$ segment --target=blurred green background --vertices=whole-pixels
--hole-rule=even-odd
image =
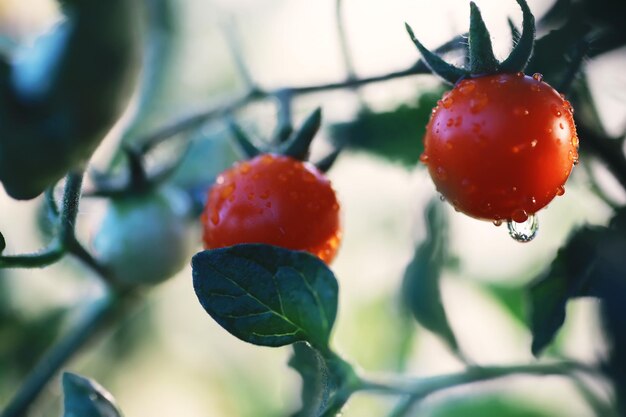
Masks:
[[[148,293],[143,304],[68,365],[68,369],[97,380],[114,394],[126,416],[243,417],[281,416],[298,407],[299,377],[287,365],[290,349],[267,349],[245,344],[224,331],[205,314],[192,291],[190,267]],[[395,371],[407,332],[413,335],[406,371],[420,377],[454,371],[463,367],[439,339],[402,318],[398,302],[402,274],[424,232],[423,209],[436,192],[425,170],[412,166],[419,153],[386,159],[355,148],[342,153],[329,175],[342,203],[344,240],[333,269],[340,283],[340,306],[333,346],[363,372],[384,373]],[[239,38],[243,56],[255,81],[267,88],[327,83],[346,77],[335,26],[335,1],[277,0],[174,0],[173,29],[163,34],[171,53],[161,84],[148,104],[152,112],[134,130],[137,135],[155,130],[168,121],[242,91],[242,85],[226,41],[224,26]],[[540,235],[530,244],[515,243],[505,229],[459,215],[446,205],[451,221],[451,251],[458,260],[443,275],[443,296],[448,316],[462,348],[476,364],[502,364],[532,361],[529,330],[520,318],[520,292],[515,290],[536,276],[548,264],[575,225],[605,223],[612,212],[589,188],[589,178],[579,165],[567,184],[565,196],[556,199],[540,215]],[[37,358],[103,289],[87,270],[72,260],[65,260],[45,270],[0,270],[0,405],[6,403]],[[356,71],[362,77],[407,68],[418,58],[402,24],[409,21],[427,47],[434,47],[467,29],[469,8],[465,0],[428,1],[424,0],[344,0],[345,28]],[[414,414],[422,416],[592,416],[570,381],[555,377],[517,377],[455,390],[428,399]],[[341,125],[353,119],[364,102],[374,111],[395,115],[388,124],[395,127],[420,112],[406,112],[406,105],[429,113],[428,101],[418,97],[442,90],[433,76],[416,76],[367,86],[358,91],[340,91],[304,96],[295,100],[294,115],[299,122],[318,104],[324,108],[324,126]],[[586,74],[607,131],[618,134],[626,127],[626,55],[622,49],[586,63]],[[53,0],[0,0],[0,28],[5,44],[31,42],[60,19],[60,11]],[[595,302],[582,300],[570,305],[567,323],[557,342],[561,353],[585,361],[594,361],[604,349]],[[0,228],[7,240],[7,253],[21,253],[38,249],[48,239],[38,226],[41,201],[15,202],[0,192]],[[209,179],[238,158],[222,123],[215,121],[194,132],[198,147],[190,164]],[[494,38],[495,52],[502,58],[511,46],[506,17],[522,20],[516,2],[477,1]],[[263,102],[238,113],[242,124],[262,137],[270,135],[276,121],[276,106]],[[345,417],[383,416],[395,403],[390,398],[359,394],[349,402]],[[79,233],[86,243],[102,215],[103,203],[85,199],[79,215]],[[59,415],[59,385],[53,383],[32,416]],[[601,166],[592,166],[603,187],[617,202],[626,203],[626,197]],[[106,164],[117,139],[114,131],[93,159],[94,167]],[[322,154],[330,146],[332,129],[324,129],[315,152]],[[541,16],[553,2],[537,0],[528,2],[535,15]],[[419,147],[422,124],[408,137]],[[128,112],[128,120],[140,102],[138,97]],[[180,184],[189,181],[182,172],[175,177]],[[359,136],[367,129],[348,133]]]

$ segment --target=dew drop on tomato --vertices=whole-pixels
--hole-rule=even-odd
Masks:
[[[519,223],[512,220],[508,221],[508,228],[509,234],[514,240],[518,242],[523,243],[529,242],[535,238],[538,231],[539,225],[537,216],[533,214],[529,216],[524,222]]]
[[[556,194],[557,196],[561,196],[565,194],[565,188],[563,186],[559,186],[558,188],[557,186]]]

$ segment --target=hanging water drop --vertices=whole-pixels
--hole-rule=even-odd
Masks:
[[[512,220],[508,221],[508,228],[509,234],[512,238],[518,242],[524,243],[533,240],[537,233],[539,225],[537,216],[533,214],[529,216],[527,220],[521,223],[518,223]]]

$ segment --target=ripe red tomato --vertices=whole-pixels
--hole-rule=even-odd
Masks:
[[[564,184],[578,159],[578,139],[569,102],[550,86],[542,81],[539,74],[531,77],[519,73],[490,75],[460,81],[450,92],[445,94],[432,113],[424,139],[425,150],[420,160],[427,164],[431,176],[438,190],[457,210],[475,218],[493,221],[497,224],[505,220],[523,221],[546,205],[556,196],[564,193]]]
[[[221,174],[210,191],[202,217],[204,232],[203,240],[206,248],[211,249],[243,243],[265,243],[296,250],[305,250],[317,256],[327,263],[331,262],[335,255],[341,238],[339,211],[339,203],[328,179],[312,165],[286,156],[263,154],[248,161],[239,163]]]

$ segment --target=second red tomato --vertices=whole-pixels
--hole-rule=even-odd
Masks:
[[[520,74],[499,74],[463,80],[445,95],[434,110],[424,138],[425,150],[421,159],[427,166],[437,189],[457,210],[479,219],[495,221],[511,220],[522,222],[549,203],[554,197],[564,193],[564,184],[578,158],[578,139],[570,105],[557,91],[542,81],[539,75],[531,77]]]

